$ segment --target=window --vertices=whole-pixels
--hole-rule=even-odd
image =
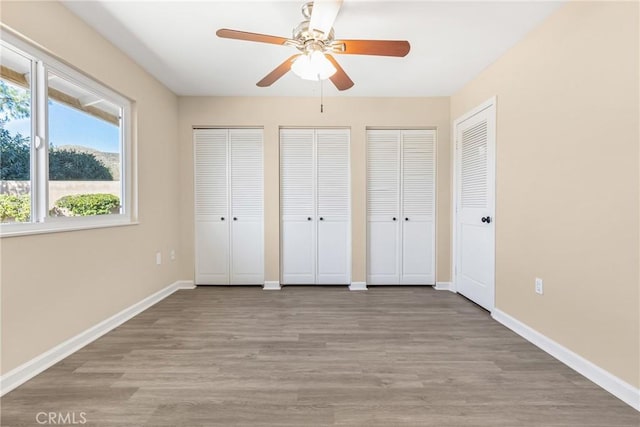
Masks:
[[[0,111],[0,226],[2,236],[126,224],[130,224],[134,219],[130,159],[130,138],[129,130],[131,107],[128,100],[97,82],[18,38],[5,32],[0,32],[0,96],[2,100]]]
[[[31,121],[31,84],[30,80],[32,63],[30,59],[11,49],[7,49],[3,46],[1,59],[2,72],[0,78],[0,95],[1,99],[0,122],[0,174],[1,178],[0,197],[0,218],[3,223],[10,222],[31,222],[31,134],[32,130]]]

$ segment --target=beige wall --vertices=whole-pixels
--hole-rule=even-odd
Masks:
[[[366,281],[366,235],[365,208],[366,178],[365,135],[367,127],[436,127],[438,136],[437,159],[437,229],[436,237],[437,281],[448,281],[450,277],[450,138],[449,98],[361,98],[345,97],[324,99],[324,113],[320,113],[320,100],[316,98],[279,98],[265,97],[243,98],[203,97],[180,97],[179,105],[180,166],[183,190],[181,194],[183,246],[186,252],[185,276],[193,277],[194,224],[193,219],[193,169],[192,126],[264,126],[265,158],[265,255],[266,280],[279,280],[279,128],[290,126],[321,127],[349,127],[351,131],[352,234],[352,281]]]
[[[493,95],[497,96],[496,306],[500,309],[636,387],[640,386],[639,251],[639,44],[638,3],[575,2],[564,6],[451,99],[452,120]],[[534,277],[544,278],[545,295],[534,294]]]
[[[136,102],[139,191],[139,225],[21,237],[3,238],[1,243],[2,374],[6,372],[179,279],[181,247],[178,228],[179,219],[177,155],[177,98],[130,59],[56,2],[3,2],[1,19],[3,23],[30,38],[63,59]],[[155,266],[155,252],[160,249],[166,256],[171,247],[178,251],[178,260]]]

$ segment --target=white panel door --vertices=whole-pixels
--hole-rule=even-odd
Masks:
[[[196,249],[195,284],[229,284],[229,232],[228,219],[229,205],[227,155],[227,131],[222,129],[194,130],[195,172],[195,241]]]
[[[263,141],[261,129],[229,129],[231,195],[231,284],[264,284],[263,200]]]
[[[490,311],[494,308],[495,234],[494,226],[495,152],[495,104],[491,102],[468,118],[456,123],[456,255],[455,284],[458,292]]]
[[[314,284],[316,273],[316,247],[315,178],[314,155],[314,131],[310,129],[281,129],[280,134],[280,198],[281,220],[281,284]]]
[[[368,236],[367,251],[367,284],[400,284],[400,132],[391,130],[368,130],[367,135],[367,229]]]
[[[435,130],[416,130],[414,131],[402,131],[402,177],[401,181],[402,217],[402,271],[400,283],[416,285],[435,284],[434,254],[435,246]]]
[[[350,284],[350,185],[349,162],[349,130],[341,130],[317,129],[316,134],[316,142],[317,186],[316,190],[317,204],[317,260],[316,283],[321,284]]]

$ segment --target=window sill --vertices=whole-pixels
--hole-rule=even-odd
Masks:
[[[42,234],[59,233],[104,228],[138,225],[139,221],[134,221],[128,218],[120,218],[97,218],[76,219],[69,221],[56,221],[44,223],[14,224],[4,224],[0,226],[0,238],[6,238]]]

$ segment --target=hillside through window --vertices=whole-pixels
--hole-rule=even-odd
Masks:
[[[48,78],[48,110],[49,150],[48,156],[49,172],[49,216],[84,216],[114,214],[121,212],[120,111],[119,107],[49,71]]]

